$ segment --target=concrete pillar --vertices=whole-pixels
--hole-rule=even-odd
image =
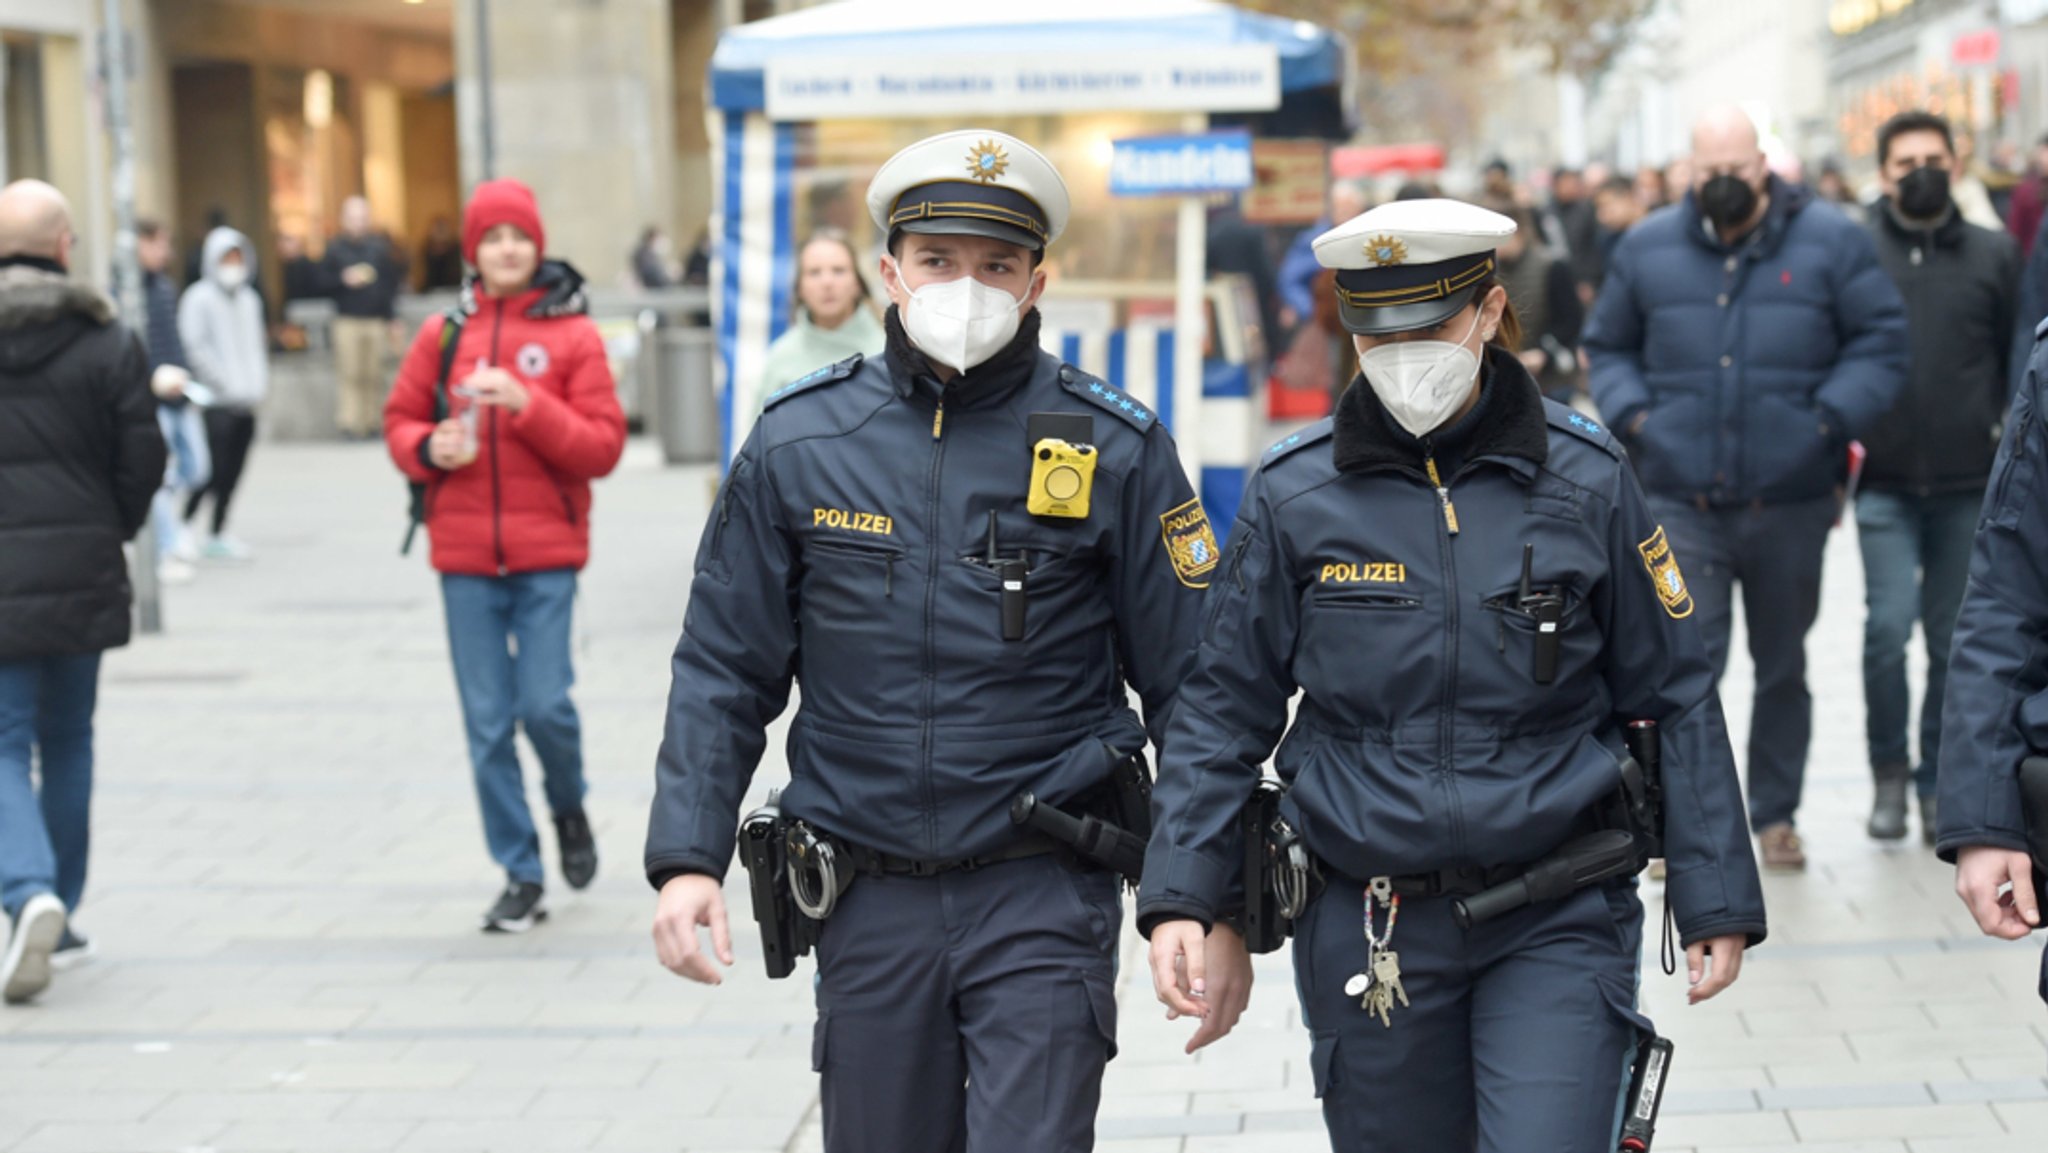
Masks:
[[[609,0],[602,4],[564,4],[549,0],[456,0],[457,97],[464,190],[473,187],[482,176],[482,134],[476,17],[479,6],[488,9],[495,176],[520,178],[535,190],[547,225],[549,253],[573,261],[593,282],[615,282],[641,227],[674,222],[674,50],[669,0]]]

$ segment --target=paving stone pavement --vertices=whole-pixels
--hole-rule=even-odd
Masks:
[[[668,671],[711,481],[705,469],[662,469],[650,444],[636,440],[619,474],[598,488],[595,555],[579,609],[578,686],[604,871],[587,893],[552,892],[553,919],[526,937],[486,938],[474,926],[497,887],[473,806],[435,584],[421,556],[397,558],[404,491],[375,446],[258,446],[235,518],[259,559],[168,591],[168,632],[111,655],[102,685],[93,882],[79,923],[102,951],[29,1008],[0,1010],[0,1149],[19,1153],[284,1150],[817,1151],[808,980],[766,981],[740,886],[732,891],[739,963],[719,990],[693,988],[656,966],[646,934],[652,900],[637,868]],[[1773,936],[1720,1001],[1687,1009],[1682,984],[1645,963],[1645,1006],[1679,1045],[1659,1153],[2038,1153],[2048,1146],[2048,1016],[2034,994],[2036,947],[1984,942],[1951,894],[1951,874],[1914,845],[1886,850],[1866,842],[1860,675],[1861,578],[1847,529],[1831,545],[1824,615],[1810,646],[1818,707],[1814,760],[1803,823],[1815,865],[1805,876],[1768,879]],[[1253,1009],[1234,1037],[1192,1061],[1148,992],[1139,940],[1129,933],[1123,968],[1121,1054],[1111,1067],[1099,1129],[1103,1153],[1212,1153],[1325,1149],[1284,956],[1262,961]],[[1727,685],[1733,730],[1746,731],[1748,670],[1739,658]],[[755,793],[784,774],[777,737]]]

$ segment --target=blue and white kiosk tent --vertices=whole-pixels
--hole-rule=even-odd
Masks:
[[[1352,71],[1344,42],[1320,27],[1199,0],[1039,0],[1028,6],[983,6],[940,0],[844,0],[733,28],[718,43],[711,69],[715,166],[713,298],[723,378],[720,390],[726,460],[738,449],[754,417],[761,373],[769,343],[791,323],[798,232],[829,225],[878,243],[859,203],[869,176],[897,148],[930,133],[967,126],[1008,130],[1046,151],[1061,168],[1076,199],[1069,232],[1051,256],[1060,272],[1047,296],[1042,341],[1048,350],[1147,402],[1171,428],[1216,524],[1229,525],[1262,428],[1253,383],[1241,372],[1203,381],[1205,216],[1202,201],[1109,201],[1107,173],[1112,138],[1204,131],[1215,113],[1243,124],[1313,97],[1338,110]]]

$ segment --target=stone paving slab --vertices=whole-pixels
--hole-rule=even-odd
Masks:
[[[97,963],[63,976],[37,1006],[0,1011],[0,1151],[579,1150],[751,1153],[818,1150],[809,980],[766,981],[739,884],[730,891],[739,961],[719,990],[697,989],[659,970],[646,935],[652,900],[637,870],[669,667],[709,488],[706,469],[662,469],[651,444],[639,441],[597,495],[595,556],[579,606],[577,673],[603,873],[587,893],[551,892],[552,920],[526,937],[486,938],[474,926],[497,887],[472,800],[435,582],[422,557],[397,558],[403,491],[376,446],[259,445],[235,517],[259,559],[169,591],[167,632],[109,656],[103,678],[92,886],[79,924],[101,947]],[[2039,1153],[2048,1147],[2048,1013],[2035,997],[2037,948],[1983,941],[1952,894],[1952,874],[1917,847],[1868,844],[1860,682],[1861,577],[1848,528],[1831,541],[1823,616],[1809,647],[1817,710],[1804,830],[1815,865],[1805,876],[1768,878],[1773,933],[1730,994],[1698,1008],[1645,957],[1644,1007],[1679,1044],[1659,1153]],[[1128,933],[1122,965],[1120,1053],[1106,1080],[1098,1149],[1108,1153],[1284,1153],[1325,1148],[1285,956],[1260,959],[1254,1004],[1234,1037],[1193,1059],[1181,1053],[1189,1026],[1165,1021],[1149,993],[1141,942]],[[1746,731],[1749,670],[1738,655],[1724,691],[1733,732]],[[786,775],[778,726],[754,794]]]

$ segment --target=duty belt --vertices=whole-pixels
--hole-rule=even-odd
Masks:
[[[1486,867],[1473,866],[1445,868],[1425,873],[1391,877],[1394,892],[1406,896],[1422,898],[1472,896],[1505,883],[1527,872],[1530,865],[1518,864]]]
[[[900,857],[842,842],[847,857],[856,872],[871,875],[926,877],[952,872],[973,872],[983,867],[1055,853],[1060,847],[1047,840],[1033,836],[995,853],[972,857],[931,860],[918,860]]]

